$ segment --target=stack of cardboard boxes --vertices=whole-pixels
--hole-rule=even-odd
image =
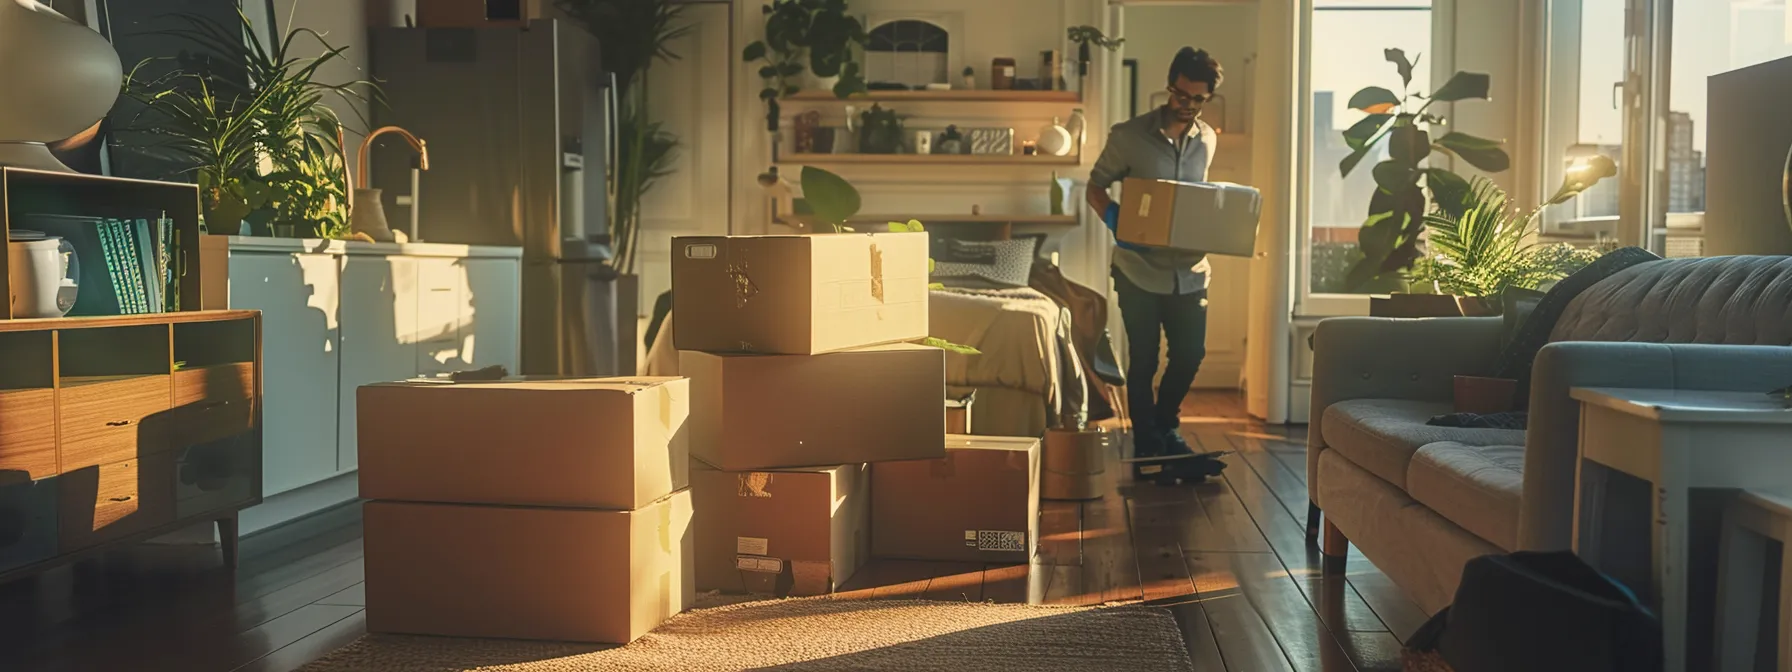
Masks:
[[[945,435],[945,351],[912,343],[928,336],[928,242],[924,232],[804,236],[678,237],[673,244],[675,343],[681,353],[680,372],[691,380],[692,488],[696,512],[697,589],[799,596],[832,592],[872,557],[1026,562],[1036,539],[1038,450],[1036,440],[983,440]]]
[[[514,380],[475,383],[409,382],[368,385],[358,390],[360,485],[364,507],[367,625],[371,632],[626,643],[688,607],[694,595],[692,512],[686,421],[690,407],[688,381],[677,378]]]

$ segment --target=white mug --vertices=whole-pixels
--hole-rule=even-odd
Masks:
[[[66,250],[63,239],[54,237],[41,240],[8,242],[9,281],[11,310],[13,318],[49,318],[62,317],[73,307],[74,292],[65,290],[65,285],[72,291],[73,282],[67,280],[72,250]]]

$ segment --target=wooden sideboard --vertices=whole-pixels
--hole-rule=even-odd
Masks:
[[[0,320],[0,583],[115,546],[139,542],[203,521],[217,521],[226,565],[235,566],[237,513],[262,501],[260,312],[237,310],[77,318]]]

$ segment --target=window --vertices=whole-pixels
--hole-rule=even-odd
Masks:
[[[1313,0],[1307,66],[1312,105],[1307,125],[1311,149],[1307,185],[1306,240],[1301,261],[1304,289],[1301,309],[1304,314],[1344,313],[1319,307],[1318,295],[1338,295],[1348,292],[1345,279],[1351,266],[1361,259],[1356,236],[1365,218],[1375,184],[1369,168],[1386,157],[1385,142],[1379,154],[1366,157],[1347,179],[1339,174],[1339,162],[1351,152],[1340,134],[1365,115],[1347,107],[1350,96],[1365,86],[1381,86],[1396,91],[1402,82],[1393,65],[1384,58],[1385,48],[1400,48],[1417,61],[1413,89],[1429,93],[1428,76],[1434,47],[1432,0]]]
[[[1543,183],[1540,193],[1549,194],[1562,182],[1564,168],[1578,156],[1603,155],[1617,163],[1621,174],[1626,168],[1623,155],[1625,133],[1623,100],[1626,75],[1625,48],[1625,0],[1564,0],[1553,5],[1549,70],[1547,79]],[[1574,237],[1616,237],[1620,211],[1622,176],[1606,179],[1565,205],[1544,210],[1545,233]]]

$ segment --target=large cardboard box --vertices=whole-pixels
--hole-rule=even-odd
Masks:
[[[944,458],[920,461],[885,462],[872,465],[872,507],[873,553],[874,557],[918,560],[1021,563],[1031,561],[1037,546],[1040,457],[1040,441],[1033,438],[950,436]]]
[[[416,381],[366,385],[357,390],[360,495],[365,499],[635,509],[688,486],[688,451],[689,381],[681,378],[611,378],[447,383]]]
[[[1122,182],[1122,203],[1115,238],[1124,242],[1220,255],[1246,257],[1253,257],[1262,197],[1255,188],[1227,183],[1197,183],[1127,178]]]
[[[680,371],[691,379],[691,455],[717,469],[740,471],[931,458],[945,455],[944,352],[936,348],[907,344],[894,344],[813,356],[787,355],[731,355],[681,351]]]
[[[918,340],[928,336],[928,239],[926,233],[883,233],[774,236],[675,237],[672,250],[674,344],[681,351],[817,354],[883,343]]]
[[[692,499],[687,489],[634,511],[520,507],[374,501],[364,506],[367,626],[370,632],[613,643],[628,643],[689,606],[694,597]]]
[[[695,509],[696,552],[695,569],[698,589],[794,596],[828,595],[844,582],[870,557],[870,472],[867,464],[854,464],[829,467],[753,472],[731,472],[695,467],[692,473],[692,490]]]

